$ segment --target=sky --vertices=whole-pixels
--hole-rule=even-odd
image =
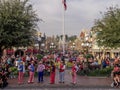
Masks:
[[[90,30],[91,28],[94,24],[95,19],[99,19],[103,16],[99,13],[102,12],[106,12],[107,10],[110,6],[114,6],[118,5],[120,8],[120,0],[66,0],[67,8],[67,9],[68,10],[64,11],[63,3],[62,5],[62,0],[30,0],[29,3],[33,5],[33,9],[36,13],[39,16],[37,17],[43,20],[43,21],[38,23],[38,29],[41,33],[45,33],[48,36],[56,35],[60,35],[63,34],[63,13],[65,13],[64,26],[65,24],[65,34],[70,35],[68,36],[75,35],[79,36],[81,31],[85,29],[86,30]]]

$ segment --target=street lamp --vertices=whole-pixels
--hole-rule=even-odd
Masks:
[[[85,36],[85,40],[83,41],[81,45],[83,48],[84,49],[85,47],[86,51],[86,55],[89,51],[89,47],[90,49],[92,45],[91,43],[88,39],[90,38],[86,37]]]
[[[46,36],[44,35],[45,36],[41,36],[41,32],[40,35],[39,33],[37,39],[39,47],[39,52],[41,48],[41,46],[44,47],[45,46]]]
[[[42,41],[41,37],[38,37],[38,38],[39,50],[40,52],[41,44],[41,39]]]
[[[74,52],[75,47],[75,43],[73,42],[71,47]]]
[[[45,47],[45,43],[41,43],[41,47],[43,51]]]
[[[86,37],[85,38],[84,40],[81,44],[81,45],[84,51],[85,51],[86,58],[87,62],[86,60],[87,67],[89,67],[88,57],[89,58],[88,56],[90,47],[91,49],[92,43],[91,45],[92,42],[88,40],[90,38]]]
[[[52,42],[50,45],[50,49],[52,50],[56,48],[55,44]]]

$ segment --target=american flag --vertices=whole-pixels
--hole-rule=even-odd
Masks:
[[[64,6],[64,10],[67,10],[66,0],[62,0],[62,2]]]

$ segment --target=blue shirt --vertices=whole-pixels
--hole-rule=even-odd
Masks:
[[[35,70],[34,65],[30,65],[29,67],[31,72],[34,72]]]
[[[23,72],[23,65],[21,64],[17,66],[19,67],[18,68],[19,72]]]

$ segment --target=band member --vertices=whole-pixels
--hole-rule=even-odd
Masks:
[[[29,72],[29,76],[28,83],[34,83],[34,71],[35,73],[34,61],[31,61],[31,63],[28,67]]]
[[[22,84],[23,82],[24,70],[23,71],[24,68],[22,60],[18,65],[18,72],[19,70],[18,75],[18,84]]]
[[[72,83],[75,84],[76,84],[76,78],[77,74],[75,73],[79,70],[78,69],[76,62],[73,61],[72,70],[71,69],[72,79]]]
[[[41,63],[43,62],[40,61],[38,67],[37,66],[38,78],[38,83],[43,82],[43,73],[45,69],[45,65]]]
[[[64,83],[64,79],[65,69],[65,65],[63,61],[61,61],[59,69],[59,83]]]
[[[51,65],[50,69],[51,67],[50,75],[50,84],[54,84],[55,82],[55,71],[56,67],[54,62],[52,60]]]

